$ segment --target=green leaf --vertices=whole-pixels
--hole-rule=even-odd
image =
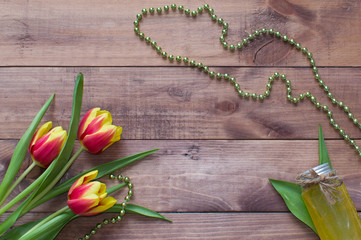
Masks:
[[[38,240],[46,240],[55,239],[55,238],[64,226],[69,222],[78,216],[73,213],[70,211],[62,214],[56,217],[51,227],[49,226],[46,231],[44,231],[41,235],[36,238]],[[33,227],[42,220],[45,218],[41,218],[41,219],[21,225],[12,229],[4,235],[3,235],[1,239],[6,240],[14,239],[18,239],[22,236]]]
[[[294,216],[295,216],[300,220],[310,227],[316,234],[318,232],[317,231],[309,214],[305,204],[302,197],[302,187],[299,185],[295,183],[284,181],[272,179],[269,179],[269,180],[278,193],[279,193],[284,200],[288,208]]]
[[[125,209],[127,213],[139,214],[140,215],[149,217],[156,218],[167,221],[172,222],[171,220],[154,211],[138,205],[132,204],[127,204]],[[107,212],[112,212],[119,213],[122,209],[121,204],[116,204],[111,208],[106,211]]]
[[[97,179],[102,177],[113,172],[114,171],[124,167],[151,154],[159,150],[160,149],[153,149],[140,153],[139,153],[119,159],[115,160],[111,162],[100,165],[83,172],[75,176],[63,183],[59,185],[52,190],[35,204],[26,209],[28,211],[33,208],[59,195],[68,191],[73,183],[79,178],[85,174],[89,172],[94,170],[98,170]]]
[[[0,186],[0,203],[4,203],[2,202],[6,199],[2,199],[10,185],[13,181],[15,177],[18,172],[27,152],[34,133],[36,131],[37,127],[49,106],[53,99],[55,94],[52,95],[43,106],[39,111],[26,131],[19,141],[14,151],[9,165],[5,175]]]
[[[332,167],[327,150],[323,134],[321,125],[319,123],[319,165],[326,163],[328,163],[331,169],[332,169]]]

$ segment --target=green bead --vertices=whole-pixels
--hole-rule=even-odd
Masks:
[[[210,70],[209,75],[212,79],[215,75],[216,74],[212,71],[211,72]]]
[[[115,175],[114,174],[110,174],[109,177],[109,179],[113,179],[111,180],[115,179]]]
[[[118,215],[116,218],[116,221],[120,222],[122,219],[122,217]]]
[[[124,200],[126,201],[130,201],[130,196],[125,196]]]
[[[352,113],[348,113],[348,117],[349,119],[353,119],[353,114]]]
[[[160,54],[162,54],[162,57],[166,58],[167,56],[167,52],[164,51]]]
[[[298,101],[298,99],[294,97],[292,101],[292,102],[296,104]]]
[[[250,96],[254,99],[257,99],[257,94],[254,93]]]
[[[288,88],[286,89],[288,93],[291,93],[292,91],[292,89],[290,88]]]
[[[181,4],[179,7],[178,5],[178,9],[179,11],[183,11],[184,9],[184,8]]]
[[[260,94],[259,97],[260,100],[264,100],[264,95]]]
[[[279,32],[275,32],[275,36],[280,38],[281,37],[281,33]]]
[[[341,101],[338,103],[339,107],[343,107],[344,105],[345,104]]]
[[[311,66],[315,66],[315,61],[312,59],[310,59],[310,64]]]
[[[203,68],[203,64],[199,62],[197,65],[197,66],[199,69]]]
[[[208,10],[209,9],[209,5],[207,4],[205,4],[204,7],[204,9]]]
[[[197,63],[193,60],[190,61],[190,66],[195,66],[196,64]]]
[[[240,97],[244,97],[244,94],[242,90],[240,89],[238,90],[238,94]]]
[[[145,35],[143,34],[145,33],[139,33],[139,37],[142,39],[143,39]]]
[[[302,52],[305,54],[308,52],[307,48],[303,47],[305,48],[302,48]]]
[[[208,10],[210,14],[213,14],[214,13],[214,9],[210,8]]]
[[[223,37],[224,36],[227,35],[228,32],[227,29],[223,29],[222,32]]]
[[[180,62],[182,58],[180,57],[182,56],[176,56],[176,61]]]
[[[128,188],[131,189],[134,187],[132,183],[128,183]]]
[[[254,35],[253,34],[249,34],[248,37],[249,40],[253,40],[254,39]]]
[[[340,129],[339,132],[342,136],[343,135],[345,134],[344,130]]]
[[[244,95],[245,98],[249,98],[250,96],[251,95],[247,92],[245,92]]]
[[[139,25],[139,21],[137,20],[134,21],[134,26],[138,27]]]
[[[176,10],[177,7],[176,4],[171,4],[171,6],[172,10]]]
[[[165,5],[167,6],[164,6],[164,10],[167,11],[169,11],[169,6]]]
[[[152,13],[154,13],[155,9],[151,7],[150,9],[149,7],[149,12]]]
[[[168,57],[169,61],[173,61],[174,60],[174,56],[173,55],[169,55]]]
[[[151,40],[151,38],[149,37],[145,37],[145,40],[148,44]]]
[[[311,96],[310,92],[307,92],[305,93],[306,97],[311,97]]]
[[[128,190],[128,196],[133,196],[133,190]]]
[[[283,41],[286,42],[288,41],[288,38],[285,34],[282,38]]]
[[[318,108],[322,107],[320,106],[322,105],[318,102],[314,105]]]
[[[194,17],[198,16],[197,15],[197,11],[192,11],[191,15]]]
[[[305,94],[300,94],[299,97],[302,101],[303,100],[305,96],[303,95]]]
[[[360,147],[359,146],[355,146],[355,150],[358,151],[360,150]]]
[[[228,29],[228,25],[229,27],[228,23],[224,22],[223,24],[223,28],[226,29]]]
[[[224,42],[225,39],[224,36],[221,36],[220,39],[221,42]]]
[[[245,38],[245,39],[242,40],[242,44],[245,45],[247,45],[248,41],[249,40]]]
[[[333,96],[332,93],[328,92],[330,93],[327,94],[328,98],[332,99]]]
[[[230,78],[229,74],[225,73],[224,75],[224,79],[227,80]]]
[[[289,43],[292,45],[296,44],[295,43],[294,39],[289,39]]]
[[[235,50],[235,47],[232,43],[229,47],[230,50],[233,51]]]
[[[186,57],[184,57],[183,60],[184,63],[188,63],[189,61],[190,60]]]
[[[257,29],[254,33],[255,36],[259,36],[260,34],[260,33]]]
[[[347,141],[351,140],[350,139],[348,135],[344,135],[344,139]]]
[[[90,233],[91,235],[95,235],[96,234],[96,230],[94,229],[92,229]]]
[[[279,78],[280,76],[281,75],[277,72],[276,71],[273,75],[274,77]]]
[[[189,15],[191,11],[189,10],[191,9],[185,9],[185,11],[184,11],[186,15]]]
[[[112,217],[114,218],[111,218],[111,223],[116,223],[116,218]]]
[[[234,83],[235,88],[238,90],[240,89],[240,85],[238,83]]]
[[[230,80],[231,83],[235,83],[236,81],[237,80],[233,77],[231,77]]]
[[[120,212],[120,216],[124,216],[125,214],[125,210],[121,210]]]
[[[242,47],[243,46],[242,43],[237,43],[237,48],[240,50]]]
[[[156,9],[157,13],[161,14],[160,13],[162,12],[162,8],[159,7]]]
[[[348,113],[350,110],[348,106],[344,106],[344,111]]]
[[[318,73],[315,73],[315,79],[318,80],[320,79],[320,77]]]
[[[147,14],[147,9],[142,9],[142,14]]]
[[[307,52],[307,57],[310,59],[312,59],[312,53],[311,52]]]
[[[208,73],[209,69],[206,65],[204,68],[203,66],[203,69],[204,73]]]
[[[334,104],[338,103],[336,102],[338,101],[334,98],[332,98],[331,102]]]
[[[355,141],[354,140],[350,140],[350,144],[353,145],[355,144]]]
[[[267,90],[269,90],[273,87],[272,86],[271,84],[267,84],[266,86]]]
[[[286,80],[286,75],[282,74],[281,77],[282,80]]]
[[[272,76],[270,77],[269,78],[268,80],[270,84],[271,83],[275,80],[274,79]]]
[[[156,47],[157,46],[157,42],[156,41],[152,41],[151,44],[152,47]]]
[[[122,202],[121,205],[122,208],[124,209],[126,207],[127,203],[126,202]]]
[[[285,83],[288,87],[289,86],[291,85],[291,82],[288,80],[286,80]]]
[[[228,43],[227,42],[223,42],[222,44],[224,48],[228,48]]]
[[[326,112],[328,112],[328,108],[325,104],[323,107],[322,105],[322,110]]]
[[[332,117],[333,113],[330,111],[327,112],[327,113],[329,117]]]
[[[203,8],[202,7],[198,7],[197,10],[200,14],[201,13],[203,12]]]
[[[89,234],[85,234],[84,237],[84,239],[88,240],[89,238],[90,240],[90,235]]]
[[[104,219],[103,222],[103,224],[108,224],[109,222],[109,220],[108,219]]]
[[[134,30],[135,33],[139,34],[139,28],[137,27],[135,27]]]
[[[136,16],[138,20],[141,20],[142,19],[142,15],[141,14],[137,14]]]
[[[267,30],[264,28],[262,28],[261,31],[263,34],[267,33]]]
[[[291,101],[292,97],[292,96],[288,94],[287,96],[287,100]]]
[[[318,69],[315,65],[312,69],[313,72],[316,73],[318,72]]]
[[[332,124],[332,126],[335,122],[333,118],[330,118],[330,124]]]
[[[212,16],[211,14],[211,18],[214,22],[215,21],[217,20],[217,16],[213,14]]]
[[[222,74],[221,73],[217,73],[216,76],[217,79],[221,79],[222,78]]]
[[[267,89],[264,94],[267,98],[270,94],[270,93]]]
[[[124,181],[125,183],[129,183],[130,181],[129,177],[124,177]]]
[[[269,29],[269,31],[268,31],[270,35],[273,35],[274,34],[274,30],[273,29]]]
[[[358,123],[358,119],[354,118],[353,121],[353,122],[356,126]]]
[[[160,53],[162,52],[162,48],[158,46],[157,45],[156,50],[159,54]]]
[[[223,24],[223,20],[224,19],[220,18],[217,20],[219,24]]]
[[[314,96],[311,96],[310,98],[311,102],[314,102],[312,103],[316,102],[316,100]]]
[[[301,49],[301,45],[299,43],[295,43],[297,44],[295,45],[297,50],[300,50]]]

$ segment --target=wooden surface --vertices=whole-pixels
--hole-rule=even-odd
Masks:
[[[134,202],[160,212],[174,221],[170,223],[127,214],[121,224],[105,226],[93,239],[317,239],[316,235],[288,212],[281,198],[269,184],[268,177],[292,181],[298,173],[316,165],[318,160],[318,123],[322,124],[331,160],[344,180],[357,209],[361,212],[361,162],[356,154],[331,127],[326,116],[307,101],[292,105],[286,99],[285,86],[280,82],[274,83],[270,98],[261,103],[239,98],[231,85],[223,80],[210,80],[207,75],[197,70],[164,60],[134,34],[133,21],[142,8],[161,7],[171,3],[159,0],[133,1],[73,1],[17,0],[19,1],[0,1],[0,180],[6,171],[13,149],[37,111],[54,91],[56,96],[43,121],[51,121],[67,129],[70,120],[73,86],[77,72],[84,72],[85,78],[82,117],[89,108],[98,107],[111,111],[114,123],[123,127],[122,140],[100,155],[82,154],[65,176],[67,178],[96,165],[121,157],[154,148],[161,148],[158,152],[118,172],[130,176],[135,186]],[[361,117],[361,47],[361,1],[241,1],[208,1],[215,13],[230,24],[228,39],[235,43],[247,36],[251,31],[265,27],[275,29],[295,39],[312,52],[322,78],[337,98],[345,102],[357,117]],[[285,73],[292,82],[295,94],[310,91],[323,103],[330,106],[342,128],[360,145],[361,134],[337,107],[333,107],[315,80],[304,56],[279,40],[267,37],[255,41],[242,51],[225,51],[219,41],[221,29],[205,13],[194,19],[171,11],[165,15],[156,14],[141,21],[141,29],[169,53],[185,56],[213,67],[216,71],[229,73],[236,77],[242,88],[252,92],[263,93],[269,76],[275,72]],[[62,231],[58,239],[77,239],[110,214],[75,220]],[[66,196],[62,196],[36,209],[20,220],[18,224],[45,216],[65,204]],[[11,196],[19,192],[42,173],[35,168]],[[203,1],[189,1],[175,2],[191,9],[201,6]],[[22,171],[30,164],[30,156],[26,157]]]

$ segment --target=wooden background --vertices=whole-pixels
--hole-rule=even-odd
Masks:
[[[316,165],[318,160],[318,123],[322,123],[327,146],[334,166],[344,180],[357,209],[361,211],[361,162],[355,151],[344,142],[330,125],[327,117],[306,100],[294,106],[286,100],[285,86],[278,82],[274,84],[270,98],[262,103],[239,98],[228,82],[209,79],[203,72],[163,59],[133,33],[133,21],[142,8],[159,7],[173,3],[160,0],[127,1],[105,0],[21,0],[9,1],[1,0],[0,8],[0,180],[6,171],[13,149],[35,114],[52,92],[56,92],[56,97],[43,121],[51,121],[67,129],[70,117],[73,85],[78,72],[84,72],[85,78],[82,117],[90,108],[99,107],[111,111],[115,124],[123,127],[122,140],[100,155],[81,154],[65,177],[69,177],[93,166],[121,157],[154,148],[161,148],[157,153],[122,170],[121,174],[130,176],[135,186],[134,203],[156,210],[173,220],[173,224],[128,214],[122,223],[105,227],[91,239],[310,239],[317,239],[316,235],[288,212],[281,198],[270,185],[268,178],[293,181],[297,174]],[[273,28],[295,39],[312,52],[322,78],[337,98],[343,100],[352,110],[356,117],[361,117],[361,8],[359,0],[308,1],[266,1],[226,0],[208,2],[217,15],[230,24],[228,40],[237,42],[256,29]],[[276,71],[287,74],[293,85],[295,94],[310,91],[325,104],[332,105],[315,81],[306,58],[300,53],[279,40],[267,37],[253,42],[242,51],[231,52],[223,49],[219,41],[221,27],[211,21],[207,12],[194,19],[170,10],[169,14],[152,16],[142,20],[141,30],[169,53],[185,56],[208,65],[223,73],[227,72],[236,77],[242,88],[252,92],[263,93],[267,78]],[[64,240],[80,238],[106,217],[114,216],[110,214],[86,218],[80,218],[66,226],[58,238]],[[18,221],[21,223],[47,215],[65,204],[66,196],[62,195],[50,204],[38,208]],[[338,108],[331,107],[342,128],[361,145],[361,134]],[[35,168],[16,191],[20,192],[42,172]],[[192,10],[206,2],[185,0],[176,3]],[[32,162],[28,155],[21,170]]]

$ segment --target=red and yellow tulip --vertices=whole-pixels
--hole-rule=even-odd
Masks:
[[[52,162],[59,154],[61,150],[65,143],[67,136],[67,132],[59,126],[52,129],[52,122],[47,122],[38,129],[34,135],[29,147],[29,151],[32,158],[39,166],[47,168]]]
[[[115,142],[120,140],[120,137],[122,132],[122,128],[118,126],[112,125],[112,119],[111,114],[107,111],[101,111],[100,108],[94,108],[89,111],[85,115],[80,123],[77,136],[79,141],[86,150],[91,153],[97,154],[103,151]]]
[[[97,181],[89,182],[97,177],[98,171],[96,170],[86,174],[81,177],[73,184],[68,193],[68,199],[67,203],[69,208],[77,215],[89,216],[98,214],[105,211],[113,206],[117,201],[112,197],[107,197],[106,189],[106,185]]]

